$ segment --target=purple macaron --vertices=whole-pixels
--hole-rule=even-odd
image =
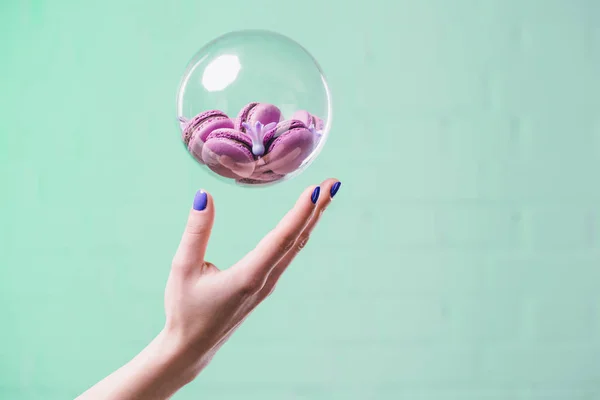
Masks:
[[[211,110],[199,114],[190,120],[186,125],[183,131],[183,139],[185,144],[189,146],[190,142],[198,140],[204,142],[210,133],[216,129],[225,128],[233,128],[235,123],[223,112],[219,110]]]
[[[211,110],[199,114],[186,123],[183,132],[183,141],[191,155],[200,163],[204,163],[201,155],[204,142],[210,133],[216,129],[227,128],[233,128],[233,122],[224,112],[217,110]]]
[[[265,135],[271,138],[268,144],[267,154],[260,161],[258,171],[271,171],[275,173],[284,175],[295,171],[308,157],[312,153],[316,141],[314,133],[307,128],[304,123],[298,120],[288,120],[280,123]]]
[[[218,174],[225,177],[236,179],[248,178],[253,174],[255,167],[255,159],[252,150],[252,142],[248,136],[234,129],[226,128],[215,130],[209,134],[203,147],[202,152],[202,158],[205,164],[212,170]]]
[[[252,142],[252,151],[255,157],[260,157],[264,155],[266,151],[266,144],[271,138],[266,134],[282,119],[281,111],[273,104],[253,102],[245,106],[240,112],[235,120],[234,128],[247,135]]]
[[[244,124],[245,123],[251,126],[255,126],[258,121],[264,126],[273,123],[277,123],[282,119],[281,111],[274,105],[266,103],[253,102],[245,106],[238,115],[235,121],[235,129],[245,133],[246,131]]]
[[[324,124],[323,120],[318,117],[311,114],[307,111],[303,110],[299,110],[292,115],[291,119],[300,121],[304,123],[306,127],[312,130],[316,133],[320,134],[324,128]]]

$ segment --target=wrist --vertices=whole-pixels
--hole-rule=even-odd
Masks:
[[[162,332],[128,363],[80,396],[78,399],[101,399],[135,400],[139,399],[150,400],[161,400],[168,399],[176,392],[195,378],[200,370],[194,362],[185,354],[184,349],[173,336]]]
[[[171,382],[179,388],[190,382],[196,377],[198,373],[192,360],[185,354],[185,350],[175,336],[171,335],[164,331],[161,331],[142,353],[149,354],[149,367],[155,370],[166,381]]]
[[[209,363],[213,356],[213,352],[205,351],[190,345],[189,341],[185,340],[179,335],[165,328],[157,336],[150,344],[147,349],[148,352],[156,355],[154,362],[155,367],[159,370],[166,376],[175,376],[180,378],[180,382],[182,386],[192,381],[204,368]]]

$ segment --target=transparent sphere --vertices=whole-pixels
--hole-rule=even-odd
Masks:
[[[241,185],[265,185],[283,181],[299,174],[315,159],[325,143],[331,124],[331,101],[328,86],[318,63],[301,45],[283,35],[266,31],[238,31],[221,36],[207,44],[197,52],[188,65],[180,85],[177,98],[177,116],[181,131],[181,138],[189,154],[199,163],[222,178]]]

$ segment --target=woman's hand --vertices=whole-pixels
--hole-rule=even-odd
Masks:
[[[259,303],[272,293],[280,277],[306,243],[323,212],[340,187],[340,182],[329,178],[319,186],[313,186],[306,189],[293,207],[273,230],[262,239],[255,249],[234,265],[222,271],[204,259],[215,215],[213,199],[208,193],[201,191],[196,194],[184,233],[172,264],[165,295],[166,324],[164,329],[150,345],[128,364],[82,395],[79,399],[166,399],[194,378],[210,361],[216,352]]]

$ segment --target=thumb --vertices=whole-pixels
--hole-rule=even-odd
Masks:
[[[207,192],[200,190],[195,195],[192,209],[189,214],[188,220],[181,240],[177,251],[173,261],[173,266],[179,268],[186,270],[191,270],[201,267],[204,261],[205,254],[213,224],[214,218],[214,206],[212,198]]]

